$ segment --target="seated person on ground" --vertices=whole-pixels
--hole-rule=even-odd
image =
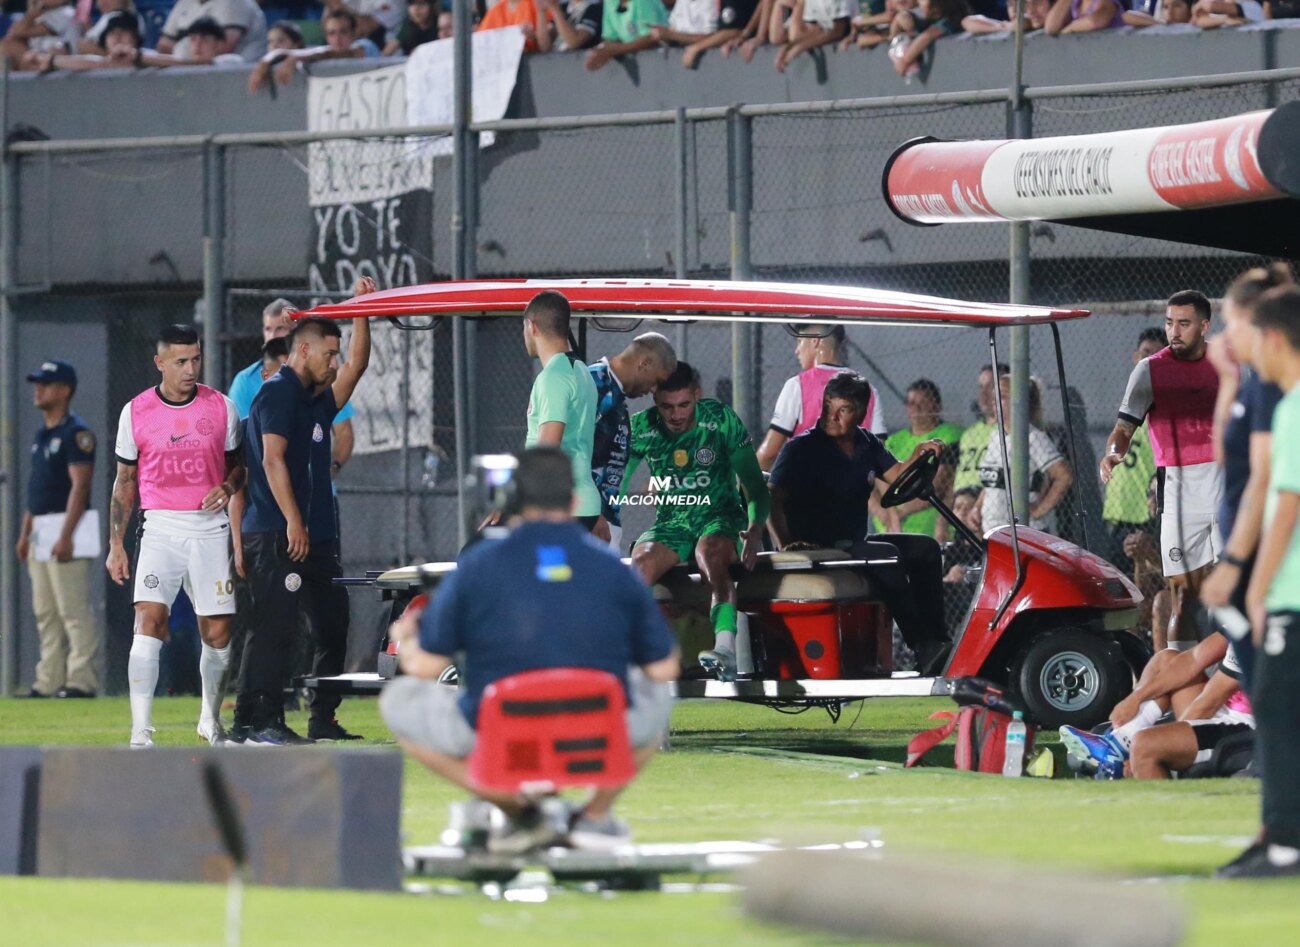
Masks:
[[[679,563],[696,562],[712,593],[710,617],[715,631],[714,648],[699,653],[700,665],[724,680],[735,680],[736,664],[737,596],[729,568],[739,560],[749,570],[755,565],[769,508],[769,495],[749,435],[734,410],[719,401],[703,398],[699,374],[690,364],[679,360],[674,372],[655,389],[654,406],[632,416],[629,457],[623,482],[623,503],[638,502],[644,495],[628,499],[627,491],[637,466],[644,461],[649,469],[655,513],[654,526],[637,538],[631,562],[648,586],[653,584]],[[736,480],[745,491],[743,499]]]
[[[1189,0],[1137,0],[1134,5],[1135,9],[1126,10],[1122,17],[1125,25],[1139,28],[1148,26],[1186,24],[1191,21],[1191,5]]]
[[[390,639],[398,642],[402,676],[387,686],[380,701],[380,712],[404,751],[436,774],[500,807],[514,823],[507,844],[517,851],[553,840],[538,810],[525,798],[481,789],[470,783],[466,761],[475,748],[478,706],[489,684],[531,670],[573,667],[607,671],[623,681],[629,697],[628,728],[638,770],[653,756],[667,727],[671,700],[666,683],[676,678],[680,662],[673,638],[651,593],[619,559],[590,538],[572,519],[573,473],[571,460],[559,449],[547,447],[524,450],[514,474],[516,510],[507,512],[511,529],[505,538],[483,540],[461,556],[457,568],[439,585],[423,614],[406,613],[390,630]],[[627,828],[612,816],[612,805],[620,790],[600,788],[576,817],[569,838],[574,845],[605,846],[628,842]],[[463,685],[459,690],[437,682],[456,655]]]
[[[269,82],[273,72],[275,81],[282,86],[291,82],[299,66],[328,59],[372,58],[380,55],[379,50],[370,39],[357,37],[357,18],[348,10],[339,10],[325,14],[323,22],[327,45],[303,49],[273,50],[262,57],[250,74],[248,87],[251,94]]]
[[[921,59],[936,41],[944,37],[960,34],[963,30],[963,21],[971,12],[965,0],[921,0],[918,10],[899,13],[894,19],[890,27],[891,43],[890,53],[896,72],[907,79],[919,74],[922,67]],[[896,47],[893,43],[898,37],[908,37],[905,47],[900,41]]]
[[[603,9],[601,0],[570,0],[566,3],[556,0],[538,0],[539,14],[545,17],[544,28],[539,27],[537,33],[539,48],[542,52],[579,50],[589,48],[598,44],[602,35]]]
[[[841,373],[830,380],[825,387],[821,420],[812,428],[786,442],[771,473],[772,531],[781,550],[822,547],[843,549],[859,557],[868,557],[869,501],[876,478],[892,483],[910,463],[926,453],[939,454],[947,446],[940,440],[919,442],[906,462],[899,462],[876,436],[859,427],[871,397],[868,382],[853,373]],[[874,567],[872,574],[889,609],[924,671],[942,655],[946,638],[942,608],[940,546],[929,536],[889,534],[881,538],[901,557],[901,568]]]
[[[1225,635],[1217,631],[1188,651],[1163,649],[1149,661],[1132,693],[1113,708],[1110,719],[1114,729],[1103,736],[1069,726],[1060,727],[1061,741],[1072,757],[1097,764],[1099,777],[1116,778],[1123,774],[1125,762],[1130,763],[1132,774],[1140,778],[1167,778],[1169,770],[1184,769],[1207,758],[1221,738],[1254,726],[1247,702],[1238,694],[1239,668]],[[1142,737],[1168,713],[1173,713],[1178,725],[1159,728],[1162,732]],[[1221,661],[1218,672],[1211,671]]]

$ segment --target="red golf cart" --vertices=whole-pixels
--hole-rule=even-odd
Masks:
[[[963,620],[943,633],[952,642],[939,676],[894,670],[891,618],[878,593],[880,570],[898,566],[886,547],[860,558],[837,550],[763,553],[753,572],[736,571],[739,606],[748,619],[750,657],[738,681],[684,680],[677,683],[677,696],[728,698],[782,704],[820,704],[831,707],[867,697],[945,694],[948,680],[974,674],[1013,688],[1038,724],[1094,726],[1127,692],[1151,653],[1134,631],[1142,595],[1120,570],[1079,546],[1038,530],[1014,525],[997,528],[982,537],[972,532],[932,490],[938,461],[928,454],[910,466],[890,487],[882,501],[888,507],[923,497],[936,506],[961,538],[975,583]],[[314,309],[309,314],[334,318],[386,317],[400,325],[408,315],[466,318],[519,315],[535,294],[547,288],[565,293],[576,317],[627,325],[644,320],[780,322],[796,335],[823,335],[826,324],[986,328],[992,365],[998,364],[997,329],[1015,326],[1048,326],[1053,334],[1062,393],[1066,392],[1058,322],[1088,317],[1087,311],[976,303],[860,288],[776,283],[590,279],[453,282],[390,290]],[[421,590],[432,591],[455,563],[432,563],[344,581],[346,585],[375,587],[395,615]],[[708,606],[708,590],[692,564],[675,567],[653,590],[670,614]],[[304,679],[303,686],[353,693],[376,693],[395,672],[394,656],[382,653],[379,674]],[[998,402],[998,437],[1005,439],[1006,425]]]

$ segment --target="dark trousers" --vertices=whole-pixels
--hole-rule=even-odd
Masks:
[[[336,543],[312,544],[307,560],[295,563],[287,554],[287,539],[283,533],[260,533],[244,535],[244,557],[251,602],[251,611],[239,674],[236,722],[261,728],[283,714],[283,693],[291,675],[300,612],[307,611],[316,641],[311,673],[325,676],[343,673],[350,619],[347,591],[331,581],[342,575]],[[316,693],[310,709],[314,719],[331,719],[341,697]]]
[[[897,551],[900,561],[898,568],[873,568],[871,575],[879,589],[881,596],[908,645],[918,654],[918,660],[929,659],[935,652],[935,643],[942,643],[948,639],[943,613],[942,556],[939,544],[931,537],[915,534],[878,534],[854,544],[850,553],[863,558],[871,558],[872,547],[884,552]]]
[[[1261,774],[1262,818],[1265,840],[1271,844],[1300,848],[1300,611],[1269,614],[1262,647],[1256,652],[1253,708],[1255,719],[1255,760]]]

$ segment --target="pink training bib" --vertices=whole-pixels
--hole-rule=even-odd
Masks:
[[[225,477],[225,448],[228,425],[227,407],[224,397],[213,389],[199,384],[193,401],[182,407],[166,404],[153,387],[131,401],[132,432],[138,452],[138,484],[141,508],[146,510],[199,511],[203,499]]]
[[[836,375],[848,370],[842,367],[818,365],[802,372],[798,376],[801,394],[801,416],[791,436],[796,436],[814,427],[822,415],[824,391],[829,381]],[[859,426],[864,430],[871,431],[871,420],[874,412],[875,392],[873,387],[866,413]]]
[[[1193,362],[1179,359],[1167,348],[1148,358],[1152,389],[1152,407],[1148,415],[1149,437],[1157,467],[1181,467],[1211,462],[1213,458],[1213,417],[1219,382],[1217,373],[1207,356]]]

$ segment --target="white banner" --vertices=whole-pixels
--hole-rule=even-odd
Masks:
[[[472,37],[472,122],[499,120],[504,117],[514,90],[525,41],[522,32],[514,27],[474,33]],[[414,50],[406,65],[407,114],[411,125],[448,125],[454,122],[454,39],[449,38],[421,45]],[[448,138],[435,143],[436,154],[451,154],[452,141]],[[494,137],[490,132],[480,135],[481,147],[490,144]]]
[[[433,381],[434,331],[401,331],[385,320],[371,320],[372,352],[368,368],[351,399],[356,412],[353,422],[355,454],[369,454],[400,449],[402,445],[403,413],[409,413],[409,446],[432,448],[434,444]],[[402,374],[409,356],[409,397],[403,401]],[[343,348],[346,352],[351,336],[351,324],[344,322]],[[400,467],[393,472],[394,478],[400,478]]]

